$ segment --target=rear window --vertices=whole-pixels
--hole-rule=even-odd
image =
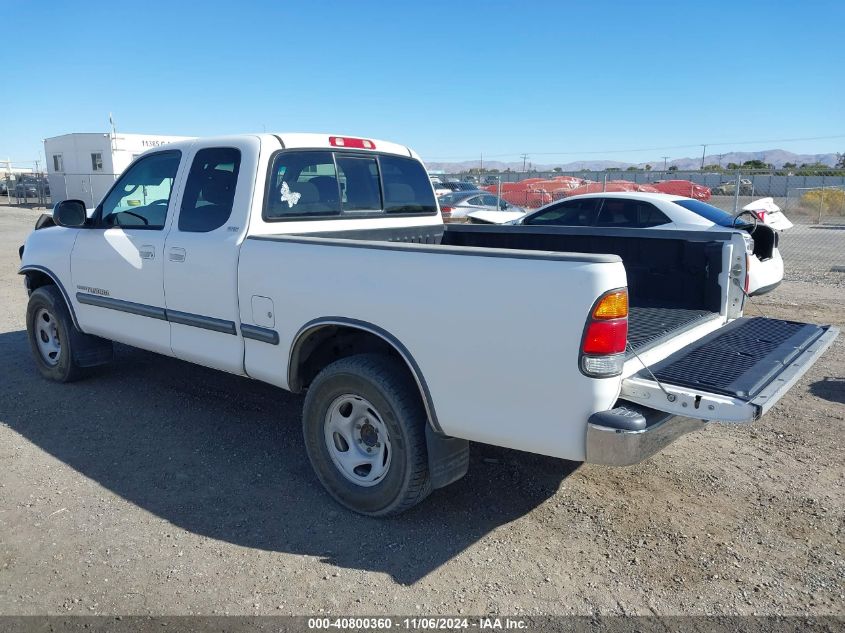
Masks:
[[[731,227],[733,222],[734,216],[728,212],[706,203],[693,199],[682,199],[672,201],[676,204],[695,213],[700,216],[718,225],[725,227]]]
[[[263,219],[270,221],[308,217],[367,216],[387,213],[406,214],[436,213],[437,209],[431,183],[422,165],[417,160],[383,155],[308,150],[280,152],[273,158]]]
[[[379,160],[383,182],[384,198],[384,209],[386,213],[411,213],[432,214],[438,212],[431,183],[425,170],[420,162],[410,158],[382,155]]]

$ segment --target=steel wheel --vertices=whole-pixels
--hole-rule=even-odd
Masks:
[[[346,479],[359,486],[368,487],[373,486],[380,482],[388,472],[390,466],[392,451],[387,427],[377,411],[370,402],[360,396],[346,394],[336,398],[329,407],[324,421],[324,438],[330,456],[336,468]]]
[[[41,308],[36,312],[34,325],[35,327],[35,339],[37,347],[43,361],[50,366],[55,366],[59,363],[61,356],[61,343],[57,321],[54,315],[47,308]]]

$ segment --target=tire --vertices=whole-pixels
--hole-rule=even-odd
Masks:
[[[303,409],[303,431],[308,457],[320,482],[339,503],[361,514],[380,517],[397,515],[424,500],[431,493],[425,434],[427,419],[419,394],[404,365],[386,355],[362,354],[338,360],[322,370],[309,387]]]
[[[38,370],[45,378],[58,382],[71,382],[84,377],[84,370],[75,359],[76,347],[81,346],[81,339],[86,336],[78,331],[74,326],[63,296],[57,287],[53,285],[38,287],[30,296],[26,317],[27,331],[31,349]]]

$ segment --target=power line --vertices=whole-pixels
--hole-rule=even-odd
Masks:
[[[631,153],[649,151],[658,151],[674,149],[683,149],[697,147],[702,147],[702,143],[691,143],[691,144],[667,146],[647,147],[623,149],[593,150],[558,152],[531,152],[530,155],[555,156],[598,154]],[[745,141],[728,141],[707,143],[706,146],[712,147],[717,146],[743,145],[769,143],[781,143],[845,138],[845,134],[823,136]],[[488,158],[524,156],[516,152],[497,154],[488,154]],[[431,157],[427,160],[464,159],[465,155],[459,156],[449,156]]]

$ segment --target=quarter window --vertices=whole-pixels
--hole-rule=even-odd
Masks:
[[[179,216],[178,229],[185,232],[208,232],[223,226],[228,220],[232,211],[241,158],[241,152],[234,148],[206,148],[198,151],[193,161],[186,185]]]
[[[146,229],[162,229],[165,223],[169,201],[182,153],[175,151],[167,151],[148,155],[133,164],[121,177],[110,191],[101,205],[100,217],[102,225],[107,227],[116,226]]]

